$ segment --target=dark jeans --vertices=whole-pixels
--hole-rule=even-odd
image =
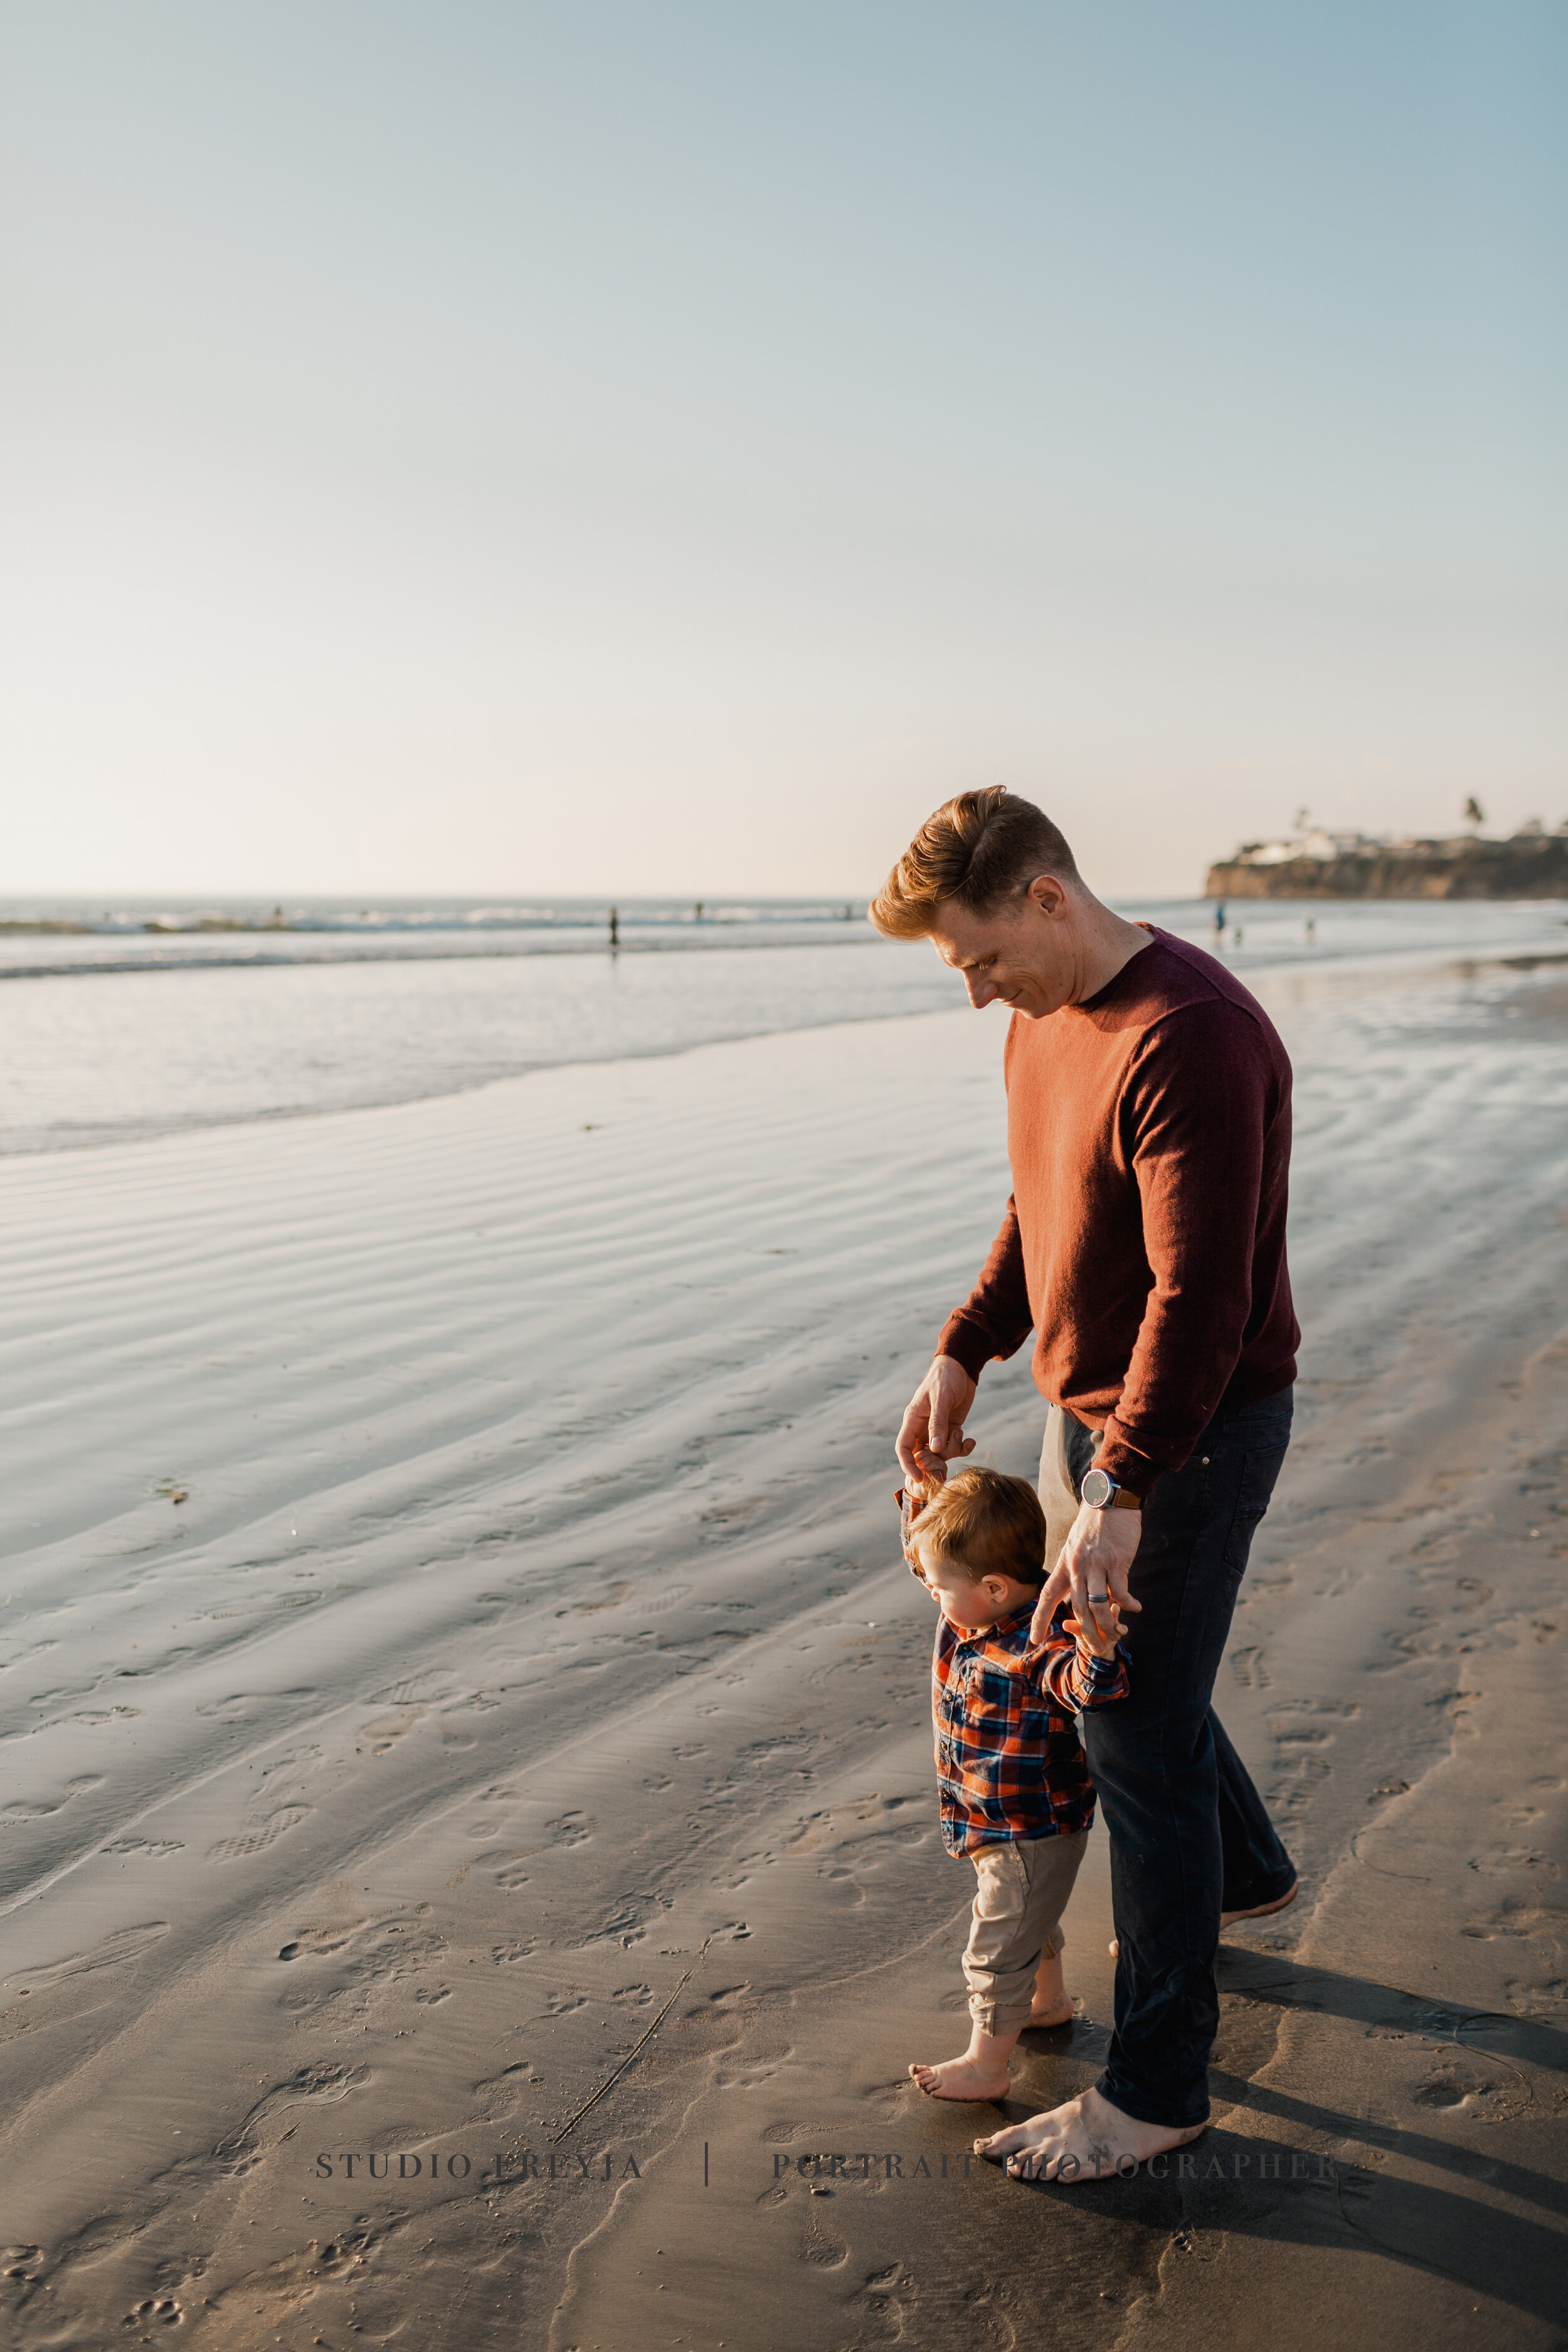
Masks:
[[[1163,1475],[1148,1497],[1130,1589],[1142,1608],[1126,1621],[1131,1695],[1082,1718],[1088,1759],[1110,1834],[1114,1921],[1120,1948],[1115,1984],[1115,2029],[1099,2089],[1121,2112],[1152,2124],[1184,2127],[1208,2116],[1206,2068],[1219,2018],[1214,1969],[1221,1911],[1252,1908],[1287,1892],[1296,1873],[1254,1786],[1209,1705],[1254,1531],[1266,1510],[1289,1444],[1293,1394],[1289,1390],[1210,1423],[1182,1471]],[[1068,1419],[1067,1454],[1075,1490],[1095,1455],[1097,1433]]]

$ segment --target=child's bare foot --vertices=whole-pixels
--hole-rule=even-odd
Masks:
[[[911,2062],[908,2072],[924,2095],[964,2102],[992,2101],[1005,2097],[1009,2087],[1009,2074],[1005,2059],[998,2067],[994,2061],[966,2055],[933,2065]]]
[[[1040,1961],[1035,1979],[1028,2026],[1037,2030],[1070,2022],[1074,2015],[1072,2001],[1066,1990],[1060,1953],[1047,1953]]]
[[[976,2024],[973,2026],[969,2047],[961,2057],[933,2065],[919,2063],[910,2063],[908,2073],[924,2095],[960,2101],[989,2101],[1005,2097],[1009,2085],[1008,2060],[1018,2038],[1016,2032],[998,2035],[987,2034]]]

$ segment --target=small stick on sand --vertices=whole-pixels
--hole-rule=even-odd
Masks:
[[[679,1980],[658,2015],[637,2043],[605,2081],[574,2114],[558,2131],[551,2136],[549,2145],[557,2144],[603,2097],[630,2065],[657,2032],[708,1949],[712,1938],[710,1934],[705,1940],[695,1960]]]

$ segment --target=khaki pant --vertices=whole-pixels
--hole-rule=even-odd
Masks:
[[[1046,1517],[1047,1531],[1045,1565],[1047,1576],[1054,1570],[1080,1506],[1068,1465],[1066,1445],[1068,1418],[1058,1404],[1049,1405],[1039,1465],[1038,1495]]]
[[[1088,1843],[1088,1829],[1072,1833],[987,1845],[971,1856],[977,1876],[971,1932],[963,1962],[973,2021],[988,2035],[1022,2030],[1029,2016],[1036,1972],[1044,1956],[1059,1952],[1066,1943],[1060,1922]]]

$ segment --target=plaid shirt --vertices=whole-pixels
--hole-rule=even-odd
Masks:
[[[1032,1610],[1025,1610],[970,1633],[940,1617],[933,1652],[932,1704],[942,1837],[951,1853],[970,1853],[990,1843],[1027,1841],[1087,1828],[1093,1817],[1094,1792],[1073,1717],[1082,1708],[1103,1706],[1127,1696],[1129,1681],[1124,1654],[1100,1660],[1079,1651],[1076,1639],[1061,1628],[1070,1604],[1064,1600],[1043,1644],[1028,1638]],[[907,1544],[911,1508],[900,1493]]]

